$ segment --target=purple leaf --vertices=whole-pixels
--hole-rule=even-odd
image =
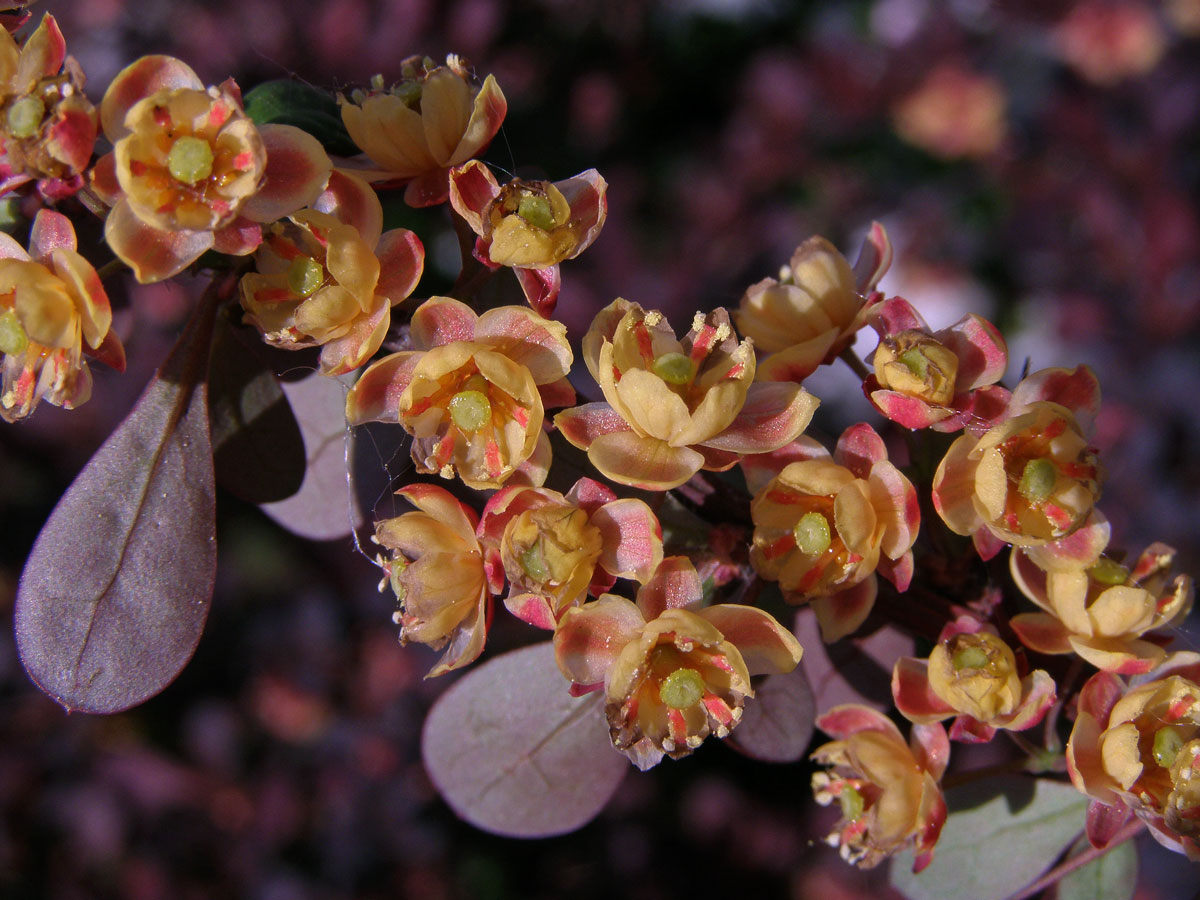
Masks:
[[[755,696],[745,703],[742,720],[729,736],[728,741],[736,750],[754,759],[766,762],[784,763],[797,761],[803,758],[813,735],[816,709],[814,696],[803,668],[799,666],[790,673],[769,675],[755,690]]]
[[[160,692],[191,658],[205,623],[213,589],[216,560],[214,482],[205,382],[218,291],[215,284],[196,310],[171,354],[129,414],[87,464],[55,508],[34,545],[19,584],[15,613],[16,638],[21,658],[33,682],[69,710],[106,714],[127,709]]]
[[[512,651],[468,672],[440,697],[427,718],[422,738],[422,755],[430,778],[449,805],[463,819],[483,830],[511,837],[541,837],[567,833],[584,825],[600,812],[629,768],[627,759],[612,749],[599,695],[571,698],[566,681],[555,663],[552,645],[548,642]]]
[[[827,645],[822,641],[814,613],[809,607],[798,610],[793,630],[805,650],[801,663],[815,697],[817,712],[823,712],[843,703],[861,703],[883,712],[894,707],[890,687],[893,666],[898,657],[914,655],[914,640],[892,626],[885,626],[867,636],[848,637]]]
[[[209,403],[216,478],[220,485],[248,502],[261,503],[283,500],[299,491],[306,470],[303,439],[288,402],[275,376],[256,347],[250,347],[223,315],[217,322],[211,357],[209,380]]]
[[[359,504],[348,486],[347,463],[350,439],[345,418],[345,401],[347,386],[341,379],[314,373],[300,381],[283,383],[281,387],[290,404],[302,434],[307,464],[300,490],[285,500],[261,505],[263,511],[281,525],[296,534],[312,540],[333,540],[345,537],[362,525],[363,517]]]

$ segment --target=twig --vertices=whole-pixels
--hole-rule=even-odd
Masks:
[[[865,380],[870,376],[870,372],[854,351],[852,346],[848,346],[839,356],[854,372],[860,379]]]
[[[1117,832],[1109,843],[1099,848],[1090,846],[1079,854],[1069,858],[1023,889],[1009,897],[1008,900],[1027,900],[1061,880],[1065,876],[1098,858],[1123,843],[1134,837],[1143,830],[1144,824],[1140,819],[1136,819]]]

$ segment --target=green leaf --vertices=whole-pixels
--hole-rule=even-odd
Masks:
[[[257,124],[287,124],[301,128],[318,139],[329,153],[344,156],[356,155],[361,152],[351,139],[343,124],[337,102],[330,94],[300,82],[287,80],[275,80],[258,85],[243,96],[246,114]]]
[[[950,813],[941,834],[932,863],[921,874],[912,874],[912,852],[900,855],[892,863],[890,877],[893,886],[911,900],[942,900],[949,897],[968,897],[974,900],[1002,900],[1034,881],[1053,864],[1083,829],[1088,798],[1069,784],[1012,775],[962,786],[945,792]]]
[[[1059,882],[1057,900],[1130,900],[1134,895],[1137,883],[1138,867],[1138,857],[1135,841],[1127,840],[1085,865],[1066,876]],[[1085,835],[1077,841],[1069,855],[1073,857],[1091,847]]]

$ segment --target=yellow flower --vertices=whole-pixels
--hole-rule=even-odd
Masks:
[[[120,342],[110,330],[112,308],[94,268],[76,252],[75,231],[67,217],[43,208],[36,216],[31,233],[29,254],[7,235],[0,235],[0,351],[3,355],[0,417],[9,422],[28,416],[41,400],[70,409],[88,400],[91,390],[91,375],[81,354],[90,353],[123,372],[124,354]]]
[[[816,801],[823,806],[838,801],[843,815],[838,826],[826,839],[844,858],[862,868],[870,868],[910,846],[916,851],[913,869],[918,872],[932,862],[933,850],[948,812],[938,784],[948,763],[949,745],[944,728],[939,724],[915,725],[907,744],[896,726],[878,711],[856,704],[839,705],[817,719],[816,726],[836,739],[819,747],[810,758],[831,770],[814,773],[812,783]]]
[[[743,454],[771,452],[793,440],[807,425],[819,402],[796,384],[753,384],[755,363],[751,342],[738,342],[723,308],[706,315],[697,313],[688,334],[679,341],[662,314],[620,298],[599,313],[583,340],[582,351],[588,368],[600,386],[606,402],[588,404],[559,414],[554,421],[567,440],[588,452],[589,460],[602,474],[618,482],[653,490],[665,490],[680,485],[702,468],[719,471],[733,467]]]
[[[1068,771],[1075,786],[1098,802],[1119,811],[1128,809],[1144,820],[1159,843],[1200,861],[1200,653],[1179,653],[1159,670],[1157,679],[1128,688],[1117,676],[1101,671],[1086,684],[1080,696],[1078,714],[1067,748]],[[1093,820],[1107,817],[1088,815],[1090,830]]]
[[[389,551],[389,557],[377,560],[387,575],[380,588],[390,584],[399,604],[394,619],[401,628],[401,643],[416,642],[447,651],[426,677],[432,677],[465,666],[479,656],[484,646],[492,595],[498,592],[501,578],[475,538],[476,514],[443,489],[429,485],[411,485],[396,492],[417,507],[416,511],[377,523],[374,542]]]
[[[353,141],[379,169],[361,173],[371,181],[408,180],[405,199],[412,206],[430,206],[447,200],[449,170],[470,160],[485,149],[499,129],[507,110],[506,100],[493,76],[488,75],[481,85],[475,83],[464,60],[451,54],[442,67],[428,58],[410,57],[401,64],[402,81],[386,89],[381,75],[374,78],[369,92],[356,91],[350,98],[338,95],[343,121]]]

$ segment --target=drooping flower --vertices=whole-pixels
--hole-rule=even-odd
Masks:
[[[1155,679],[1131,685],[1112,673],[1100,672],[1091,678],[1080,693],[1077,717],[1066,750],[1068,771],[1073,783],[1093,800],[1087,816],[1088,835],[1094,845],[1102,847],[1132,814],[1140,817],[1160,844],[1200,862],[1200,653],[1178,653],[1154,673]]]
[[[906,590],[913,574],[912,547],[919,529],[920,515],[916,492],[910,481],[889,461],[883,441],[869,425],[861,423],[846,430],[840,438],[833,458],[819,443],[804,438],[778,455],[791,460],[768,482],[760,486],[765,473],[751,468],[746,474],[755,496],[750,509],[755,526],[750,558],[755,571],[764,579],[778,582],[785,598],[792,603],[812,602],[826,642],[835,641],[858,628],[872,609],[877,590],[876,570],[883,574],[901,591]]]
[[[743,455],[772,451],[794,440],[808,424],[819,401],[796,384],[755,384],[753,347],[749,341],[738,342],[723,308],[704,316],[698,312],[687,335],[679,341],[661,313],[619,298],[599,313],[583,340],[582,351],[588,367],[606,399],[559,413],[554,422],[568,441],[587,452],[591,463],[607,477],[621,483],[652,490],[665,490],[682,484],[702,468],[718,472],[732,467]]]
[[[868,869],[908,847],[915,849],[914,872],[919,872],[929,864],[948,811],[939,784],[949,759],[949,744],[944,727],[939,724],[913,725],[907,744],[896,725],[876,710],[857,704],[838,705],[817,719],[816,726],[836,739],[819,747],[810,757],[831,770],[814,773],[812,783],[816,801],[824,806],[838,801],[843,815],[836,829],[826,839],[846,861]]]
[[[974,743],[990,741],[997,729],[1025,730],[1039,723],[1056,700],[1056,685],[1045,670],[1036,670],[1021,677],[1013,651],[998,635],[995,628],[968,616],[962,616],[944,627],[927,660],[903,656],[895,663],[892,680],[892,695],[899,712],[915,724],[927,724],[954,717],[949,735],[951,739]]]
[[[236,255],[250,254],[261,242],[261,223],[274,222],[312,203],[323,190],[331,172],[331,162],[317,139],[296,127],[276,124],[258,127],[245,115],[237,85],[230,80],[207,90],[191,68],[171,56],[145,56],[123,69],[108,87],[99,111],[104,133],[115,149],[97,162],[92,181],[95,191],[112,206],[105,221],[105,237],[111,249],[143,283],[165,279],[183,270],[209,249]]]
[[[607,217],[606,182],[594,168],[560,182],[513,180],[501,187],[486,165],[473,160],[450,172],[450,203],[456,211],[478,236],[474,255],[488,267],[508,266],[513,269],[530,305],[545,317],[553,313],[560,287],[559,263],[580,255],[597,237]]]
[[[1005,411],[1010,393],[996,384],[1008,366],[1007,343],[994,325],[975,314],[968,314],[948,328],[934,332],[906,299],[893,296],[873,308],[867,322],[881,335],[873,360],[875,373],[863,382],[864,393],[882,415],[909,429],[929,427],[942,432],[955,432],[970,424],[977,429]]]
[[[1099,385],[1087,365],[1072,370],[1053,368],[1031,374],[1014,389],[1006,417],[982,435],[964,434],[955,441],[938,467],[932,489],[934,506],[952,532],[972,536],[983,558],[991,558],[1005,542],[1020,546],[1046,545],[1068,536],[1087,522],[1099,495],[1101,469],[1094,449],[1087,444],[1091,420],[1099,406]]]
[[[591,479],[582,477],[565,496],[549,489],[518,485],[506,486],[491,497],[482,514],[478,534],[483,545],[498,550],[511,589],[504,605],[515,615],[532,625],[553,630],[565,611],[584,602],[588,594],[598,596],[612,586],[617,577],[632,578],[645,584],[657,569],[663,558],[662,531],[656,516],[643,501],[632,498],[618,499],[611,489]]]
[[[883,226],[873,223],[854,269],[829,241],[816,235],[799,246],[778,279],[766,278],[747,289],[733,317],[742,333],[753,340],[758,352],[768,354],[758,363],[757,378],[761,381],[800,382],[824,363],[832,362],[853,340],[855,335],[866,323],[869,311],[880,298],[873,296],[874,287],[890,266],[893,251]]]
[[[409,205],[419,207],[440,204],[448,198],[448,171],[482,153],[500,128],[507,111],[506,100],[493,76],[488,75],[480,86],[472,76],[467,62],[452,54],[441,67],[428,58],[412,57],[401,63],[402,81],[386,89],[381,75],[374,78],[369,92],[354,91],[350,99],[339,95],[342,119],[352,139],[376,168],[359,173],[372,182],[408,181],[404,199]]]
[[[123,372],[125,360],[122,344],[110,329],[112,316],[108,297],[94,268],[77,252],[75,231],[69,219],[45,208],[38,213],[32,226],[29,253],[7,234],[0,233],[0,351],[3,355],[0,418],[11,422],[29,415],[41,400],[70,410],[90,398],[92,380],[83,354],[93,356]]]
[[[678,758],[688,755],[713,733],[722,738],[740,721],[745,698],[753,696],[750,675],[792,671],[803,651],[793,635],[765,612],[752,607],[724,603],[697,610],[703,594],[700,578],[685,557],[667,557],[652,578],[638,590],[636,603],[610,593],[565,613],[554,635],[554,645],[559,666],[576,695],[603,688],[612,743],[642,769],[653,767],[666,755]]]
[[[465,304],[451,298],[433,297],[413,314],[409,336],[414,349],[393,353],[367,368],[347,397],[346,416],[352,426],[368,421],[399,422],[413,437],[411,455],[418,471],[452,477],[457,473],[466,484],[477,489],[498,488],[527,463],[525,484],[543,484],[549,461],[549,443],[542,429],[545,407],[570,405],[576,396],[566,379],[573,357],[564,326],[522,307],[498,307],[478,316]]]
[[[312,205],[268,227],[266,237],[255,255],[257,272],[243,276],[240,287],[246,321],[256,326],[268,344],[286,349],[322,346],[320,371],[328,376],[351,371],[366,362],[381,345],[391,321],[390,309],[410,295],[423,273],[424,249],[417,235],[404,228],[392,229],[381,235],[382,208],[373,190],[356,176],[334,171],[325,190]]]
[[[502,588],[503,578],[497,561],[480,546],[474,534],[479,521],[474,511],[440,487],[418,484],[405,487],[396,492],[418,509],[377,523],[373,540],[390,554],[377,560],[386,576],[379,589],[390,584],[399,604],[393,620],[401,627],[400,643],[422,643],[446,651],[426,677],[437,676],[469,664],[482,653],[490,618],[492,597]]]
[[[1164,544],[1154,543],[1144,551],[1131,570],[1107,557],[1085,560],[1081,565],[1044,570],[1038,563],[1039,557],[1024,549],[1015,547],[1009,561],[1014,584],[1043,611],[1017,614],[1009,621],[1022,643],[1038,652],[1050,654],[1074,653],[1101,670],[1124,675],[1147,673],[1165,659],[1166,652],[1160,644],[1142,637],[1148,632],[1182,622],[1193,605],[1194,587],[1190,576],[1182,574],[1169,578],[1175,551]],[[1108,527],[1104,522],[1104,539],[1101,548],[1107,543]]]
[[[53,16],[46,14],[37,28],[20,48],[6,29],[0,32],[0,194],[37,178],[39,192],[49,200],[58,200],[75,193],[83,186],[82,174],[90,161],[97,133],[98,115],[83,91],[85,81],[83,72],[73,58],[65,55],[65,42]]]

